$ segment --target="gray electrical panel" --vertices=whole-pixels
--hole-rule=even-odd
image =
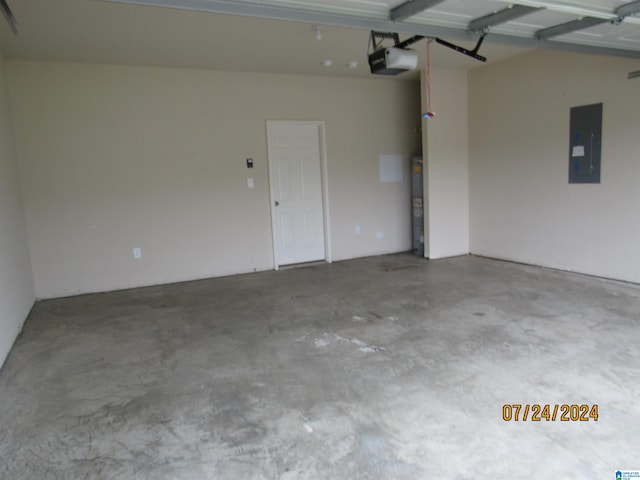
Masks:
[[[412,207],[413,211],[412,215],[413,235],[413,252],[418,255],[424,256],[424,209],[423,186],[423,161],[421,157],[414,157],[412,160],[411,170],[412,184]]]
[[[570,117],[570,140],[569,163],[569,183],[600,183],[601,157],[602,127],[603,103],[571,108]]]

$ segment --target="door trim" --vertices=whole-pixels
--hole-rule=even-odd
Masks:
[[[320,156],[321,186],[323,213],[323,222],[325,254],[325,263],[332,263],[332,252],[330,238],[330,222],[328,190],[328,180],[326,154],[325,121],[294,121],[266,120],[266,126],[267,148],[267,161],[269,180],[269,195],[271,218],[271,228],[274,266],[274,270],[279,270],[280,267],[278,259],[275,234],[276,224],[276,214],[274,206],[274,198],[273,169],[271,168],[269,154],[271,150],[269,130],[271,126],[315,126],[318,130]]]

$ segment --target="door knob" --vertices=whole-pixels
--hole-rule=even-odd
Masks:
[[[279,206],[279,201],[275,201],[275,206]]]

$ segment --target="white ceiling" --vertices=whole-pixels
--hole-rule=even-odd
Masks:
[[[294,1],[280,0],[246,1],[180,0],[179,4],[191,10],[144,6],[97,0],[7,0],[18,22],[18,35],[13,35],[5,20],[0,17],[0,46],[5,58],[153,66],[218,69],[226,70],[366,77],[370,75],[366,64],[369,30],[360,21],[357,28],[341,26],[321,26],[322,40],[317,42],[313,22],[289,21],[251,17],[252,6],[277,7],[284,12],[294,4],[297,10],[343,17],[388,21],[389,9],[403,2],[379,0],[360,0]],[[578,2],[566,0],[551,2],[556,6],[493,28],[479,52],[492,63],[525,52],[525,48],[492,44],[491,38],[494,31],[511,35],[529,36],[537,29],[576,18],[576,14],[562,10],[569,4],[580,4],[587,15],[605,15],[624,2],[612,0]],[[509,5],[504,0],[446,0],[440,4],[407,20],[410,26],[425,24],[463,31],[472,19]],[[619,26],[603,25],[569,35],[578,36],[580,42],[611,46],[620,41],[626,47],[640,50],[640,17]],[[432,47],[432,66],[466,69],[480,67],[482,63],[434,43]],[[243,16],[205,12],[210,5],[226,3],[232,8],[245,7]],[[465,40],[443,37],[467,48],[474,47],[474,41],[468,34]],[[411,47],[420,51],[421,63],[424,64],[425,41]],[[358,60],[359,68],[349,69],[347,64]],[[322,66],[325,58],[333,61],[331,68]],[[135,0],[154,3],[173,0]],[[520,4],[537,3],[532,0],[522,0]],[[401,79],[416,78],[406,74]],[[614,36],[609,28],[617,29]]]
[[[489,41],[536,48],[540,46],[553,48],[579,45],[617,50],[619,55],[624,52],[640,59],[640,13],[632,13],[640,8],[639,0],[515,0],[388,0],[153,0],[102,0],[208,11],[234,13],[281,19],[308,20],[314,18],[316,23],[326,23],[343,26],[356,26],[402,32],[437,36],[444,31],[459,38],[469,39],[468,25],[471,20],[509,8],[515,4],[522,6],[542,8],[541,11],[494,26],[490,30]],[[537,41],[534,34],[541,29],[584,18],[589,17],[603,20],[606,24],[557,36],[542,42]],[[416,7],[413,15],[394,22],[390,21],[392,10],[398,7],[426,4],[423,11]],[[619,7],[631,7],[621,18],[617,11]]]
[[[103,2],[95,0],[8,0],[18,23],[18,35],[13,35],[5,21],[0,17],[0,44],[5,58],[151,66],[160,66],[317,75],[370,76],[366,59],[369,30],[329,26],[321,27],[322,40],[317,42],[313,24],[161,8]],[[432,49],[432,65],[441,67],[467,69],[481,65],[477,61],[435,45]],[[494,62],[524,52],[521,48],[490,46],[482,52]],[[347,65],[352,61],[359,61],[358,69],[349,69]],[[329,68],[323,66],[324,59],[331,59],[334,65]],[[419,51],[424,52],[424,42],[414,45]],[[424,53],[420,57],[424,65]]]

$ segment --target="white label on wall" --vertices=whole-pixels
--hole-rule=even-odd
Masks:
[[[388,155],[380,155],[380,183],[403,183],[403,170],[404,159],[402,154],[392,154]]]
[[[584,146],[580,145],[581,146],[573,146],[572,153],[572,157],[584,157],[585,155],[585,150]]]

